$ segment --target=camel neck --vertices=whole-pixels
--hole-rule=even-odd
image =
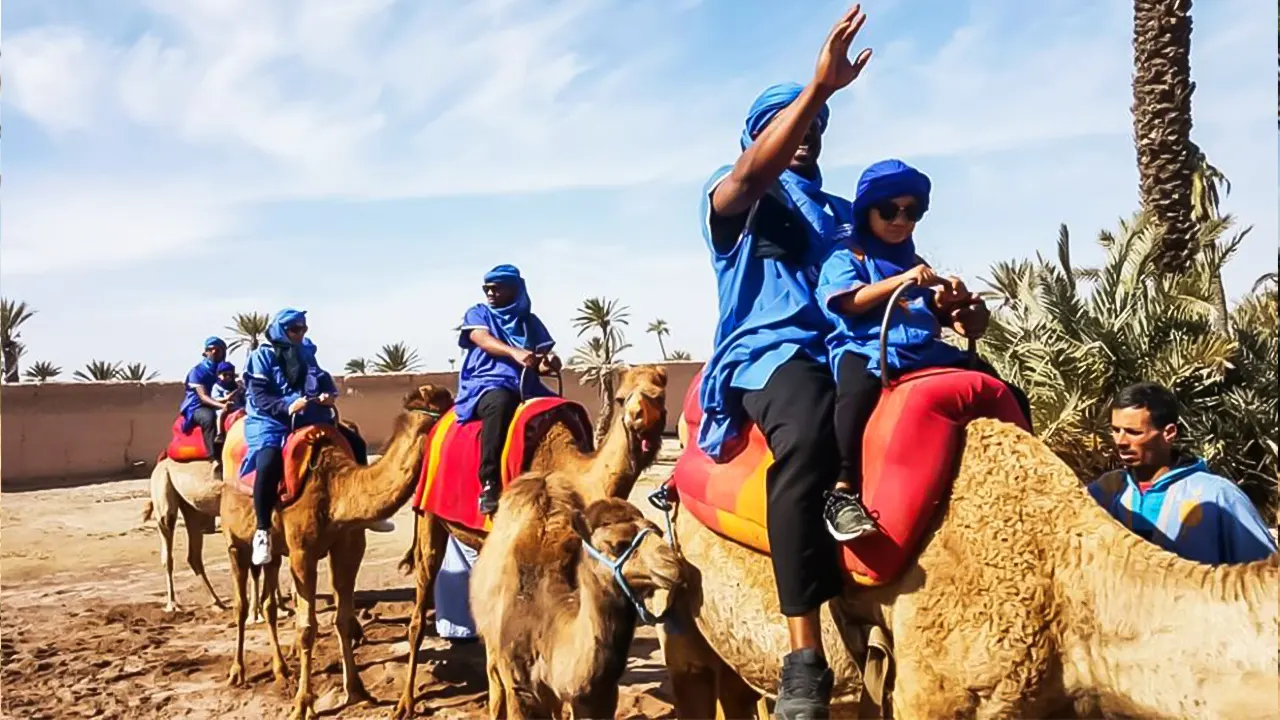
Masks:
[[[595,681],[616,682],[625,670],[627,654],[635,632],[636,616],[634,609],[622,594],[612,577],[599,562],[584,551],[579,552],[578,591],[579,608],[575,620],[569,627],[578,649],[577,655],[587,661],[595,672]]]
[[[331,518],[334,523],[364,523],[388,518],[409,500],[415,489],[422,456],[426,426],[419,420],[402,416],[397,422],[397,430],[393,435],[383,455],[373,465],[363,466],[352,463],[330,479]]]

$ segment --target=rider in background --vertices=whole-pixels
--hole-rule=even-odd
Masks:
[[[864,49],[853,62],[848,57],[849,45],[866,18],[856,5],[833,27],[819,55],[814,77],[808,84],[786,83],[766,88],[749,109],[740,143],[743,151],[733,166],[719,168],[705,185],[702,204],[702,229],[717,279],[719,310],[713,353],[704,370],[699,402],[705,414],[696,442],[717,463],[731,459],[747,440],[743,428],[748,419],[761,429],[774,460],[767,472],[767,530],[780,607],[789,629],[790,651],[784,658],[775,711],[784,720],[827,717],[834,678],[822,650],[819,608],[843,590],[836,544],[822,526],[823,493],[832,487],[840,471],[833,422],[834,389],[824,341],[830,326],[814,294],[819,265],[836,241],[838,228],[853,223],[851,202],[824,191],[817,161],[829,116],[826,99],[855,80],[871,55]]]
[[[225,434],[224,428],[226,415],[244,407],[244,397],[245,389],[243,383],[237,378],[235,365],[224,360],[216,367],[217,379],[210,396],[224,406],[217,413],[216,423],[218,440],[221,444]]]
[[[313,424],[332,424],[335,418],[334,405],[338,390],[332,376],[317,365],[315,344],[304,338],[308,330],[305,311],[286,308],[276,314],[266,333],[267,341],[248,357],[245,374],[249,386],[244,428],[247,451],[239,472],[242,476],[255,469],[254,502],[257,523],[252,545],[252,563],[262,565],[269,561],[272,554],[270,534],[272,514],[278,500],[279,485],[284,473],[282,450],[291,431]],[[367,464],[367,445],[355,432],[340,423],[335,427],[349,442],[358,463]]]
[[[828,496],[823,515],[830,533],[841,542],[879,531],[862,502],[862,436],[881,392],[879,344],[882,324],[888,323],[886,360],[892,375],[928,367],[965,367],[969,361],[968,353],[942,340],[943,324],[974,340],[986,329],[990,314],[982,300],[970,293],[959,278],[940,278],[916,253],[913,232],[929,207],[931,184],[927,176],[899,160],[889,159],[871,165],[861,174],[853,207],[854,223],[823,264],[816,295],[834,326],[826,342],[837,387],[835,425],[842,466],[840,479]],[[1031,407],[1023,390],[1009,386],[1029,422]],[[914,284],[899,295],[898,306],[886,317],[886,303],[897,288]],[[998,378],[995,369],[978,358],[974,369]]]
[[[204,341],[203,359],[190,370],[185,380],[185,396],[179,410],[184,419],[183,432],[189,434],[196,425],[201,428],[204,442],[210,459],[218,466],[220,459],[216,440],[219,433],[217,414],[225,405],[211,395],[217,380],[216,370],[219,364],[225,360],[227,348],[225,341],[212,335]]]
[[[522,399],[554,395],[539,379],[539,374],[559,372],[563,363],[551,350],[555,343],[542,321],[534,314],[524,280],[515,266],[504,264],[494,268],[484,276],[483,288],[487,303],[476,304],[466,311],[460,328],[459,345],[466,351],[459,377],[458,394],[454,407],[458,423],[466,423],[478,417],[482,422],[479,509],[482,514],[491,515],[496,511],[502,488],[501,457],[509,426]]]

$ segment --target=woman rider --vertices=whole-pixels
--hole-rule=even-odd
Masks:
[[[757,98],[748,115],[741,141],[743,152],[733,166],[719,169],[708,182],[703,201],[704,231],[718,283],[719,315],[713,354],[705,370],[700,399],[705,417],[699,432],[698,445],[716,461],[726,461],[743,442],[742,425],[748,419],[761,428],[774,459],[767,476],[767,519],[769,542],[782,613],[787,619],[791,651],[785,656],[775,711],[783,719],[827,717],[833,678],[822,651],[819,609],[842,590],[835,542],[822,523],[824,492],[832,487],[839,473],[839,459],[833,426],[833,380],[827,364],[824,340],[830,326],[814,296],[817,268],[841,232],[848,233],[853,222],[850,201],[824,192],[817,161],[829,115],[826,99],[856,79],[872,53],[867,49],[850,62],[847,49],[866,18],[856,5],[832,29],[819,56],[814,77],[807,86],[790,83],[769,87]]]
[[[336,415],[333,409],[337,388],[332,376],[317,365],[316,346],[304,337],[308,330],[305,311],[286,308],[276,314],[266,333],[268,342],[250,354],[246,365],[247,397],[244,431],[247,450],[240,472],[242,476],[256,469],[254,499],[257,527],[252,544],[252,562],[256,565],[266,564],[272,556],[270,532],[272,525],[272,512],[278,500],[278,487],[284,471],[282,449],[291,431],[308,425],[334,422]],[[367,464],[367,448],[362,438],[339,423],[336,428],[349,441],[358,464]]]

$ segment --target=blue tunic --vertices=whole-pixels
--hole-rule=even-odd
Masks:
[[[525,318],[523,338],[516,338],[505,330],[492,310],[486,304],[477,304],[466,311],[460,330],[459,346],[466,351],[459,377],[458,395],[454,406],[458,422],[467,422],[473,419],[476,405],[482,396],[490,390],[502,388],[521,393],[521,367],[508,357],[495,357],[476,345],[470,338],[472,330],[485,329],[498,340],[511,346],[542,353],[550,351],[555,343],[542,321],[530,311]],[[524,375],[523,393],[524,398],[550,396],[555,394],[542,383],[536,371],[532,369]]]
[[[1251,501],[1231,481],[1210,472],[1202,458],[1173,469],[1155,480],[1144,493],[1127,470],[1111,471],[1089,485],[1090,495],[1116,519],[1140,536],[1186,559],[1208,564],[1247,562],[1266,558],[1277,551],[1277,545]]]
[[[213,386],[217,383],[217,377],[214,371],[216,366],[211,360],[205,358],[189,371],[184,383],[185,391],[184,399],[180,407],[180,412],[184,419],[184,432],[190,432],[193,424],[192,417],[195,411],[204,405],[195,391],[197,387],[203,387],[207,395],[211,394]]]

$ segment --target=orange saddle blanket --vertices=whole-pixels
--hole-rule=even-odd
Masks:
[[[354,458],[354,454],[347,440],[334,426],[323,424],[306,426],[290,433],[282,450],[284,469],[278,492],[278,505],[284,508],[301,494],[307,468],[318,440],[328,439]],[[228,480],[241,493],[252,496],[256,477],[256,469],[251,469],[243,475],[239,472],[248,450],[245,440],[243,419],[238,419],[228,431],[224,447],[224,457],[230,461],[224,469],[224,477],[228,477],[228,473],[234,473],[234,480]]]
[[[997,418],[1030,429],[1011,391],[999,380],[975,371],[947,368],[931,368],[904,375],[883,392],[864,434],[863,471],[863,500],[880,527],[879,533],[842,543],[842,564],[857,585],[880,585],[894,580],[914,559],[921,539],[950,491],[962,449],[965,424],[978,417]],[[684,413],[688,442],[674,470],[672,480],[680,501],[702,524],[725,537],[762,552],[769,553],[766,517],[766,473],[773,460],[763,435],[755,425],[748,423],[746,440],[740,451],[726,462],[717,464],[696,445],[702,413],[699,402],[701,370],[695,377],[685,398]]]
[[[459,424],[452,408],[434,427],[426,444],[418,487],[413,502],[414,509],[487,533],[491,527],[491,520],[478,511],[481,425],[479,419]],[[504,488],[529,468],[538,444],[555,422],[563,423],[571,430],[582,452],[591,452],[593,436],[588,413],[580,404],[555,397],[532,398],[519,406],[508,429],[502,456],[502,482]]]
[[[211,459],[206,448],[203,430],[199,425],[193,424],[190,433],[183,432],[184,418],[180,413],[176,418],[171,429],[171,437],[163,456],[178,462],[187,462]]]

